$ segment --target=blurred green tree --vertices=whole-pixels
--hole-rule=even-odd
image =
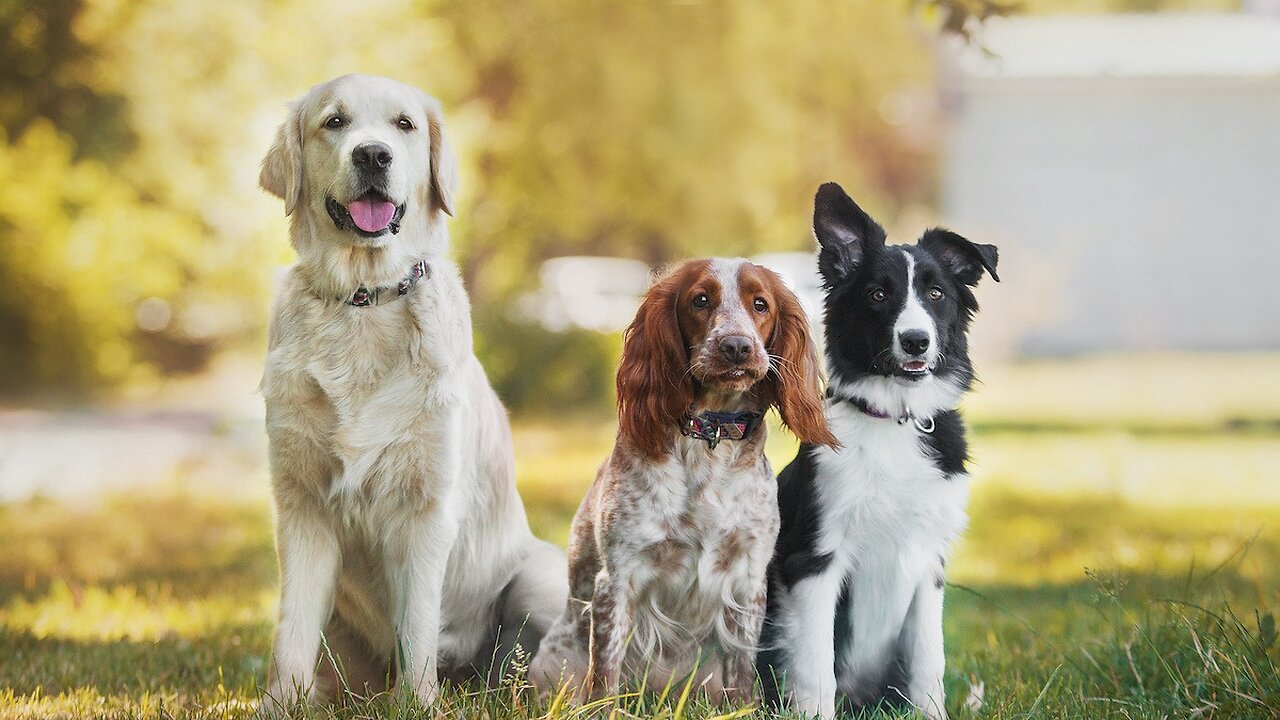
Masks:
[[[936,133],[931,41],[936,31],[963,32],[984,17],[1013,9],[1006,0],[832,0],[810,3],[600,3],[589,0],[371,0],[358,4],[335,0],[165,0],[12,0],[0,3],[0,280],[10,291],[0,298],[0,395],[56,392],[74,397],[169,372],[196,369],[223,347],[260,346],[272,269],[290,260],[280,204],[255,188],[257,162],[289,99],[328,77],[354,71],[386,74],[420,86],[442,99],[463,161],[463,195],[452,233],[476,311],[477,344],[496,384],[517,410],[607,399],[617,338],[539,330],[507,312],[535,283],[542,260],[565,254],[618,255],[660,264],[683,257],[807,248],[810,195],[821,181],[837,178],[885,218],[933,200]]]

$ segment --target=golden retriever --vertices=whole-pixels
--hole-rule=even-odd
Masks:
[[[316,86],[295,103],[262,163],[260,185],[284,200],[298,259],[285,276],[274,301],[263,384],[275,505],[281,596],[267,695],[275,707],[329,695],[340,686],[357,693],[381,690],[392,680],[426,705],[434,700],[439,678],[496,673],[517,641],[530,653],[567,599],[565,559],[559,549],[532,536],[515,484],[508,418],[473,352],[469,302],[455,264],[448,260],[446,216],[455,210],[456,168],[437,101],[416,89],[386,78],[349,75]]]

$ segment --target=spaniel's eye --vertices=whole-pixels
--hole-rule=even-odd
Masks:
[[[767,302],[762,298],[756,298],[753,303],[754,309],[758,312],[763,313],[767,311],[769,307]]]
[[[931,300],[936,302],[941,300],[944,298],[944,294],[941,288],[935,286],[930,289],[928,295]]]
[[[338,129],[342,127],[346,124],[345,118],[340,115],[334,115],[325,120],[324,127],[328,129]]]
[[[870,295],[872,300],[877,303],[883,302],[887,299],[887,294],[885,290],[881,288],[877,288]]]
[[[397,126],[402,130],[407,131],[415,130],[415,126],[409,118],[405,116],[401,116],[396,122]]]
[[[693,307],[699,309],[705,309],[709,304],[709,297],[704,293],[700,293],[693,298],[692,303]]]

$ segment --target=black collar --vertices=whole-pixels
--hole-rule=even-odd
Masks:
[[[761,423],[765,413],[752,411],[732,412],[717,412],[705,411],[694,415],[693,407],[681,418],[680,429],[683,435],[706,441],[712,450],[722,440],[742,440],[750,436]]]
[[[828,397],[838,402],[846,402],[853,406],[866,415],[879,419],[893,419],[900,425],[911,421],[920,432],[931,433],[935,430],[935,421],[933,416],[923,417],[915,415],[908,407],[903,413],[895,418],[891,413],[872,405],[865,399],[857,396],[847,397],[840,397],[828,389]]]
[[[427,261],[423,260],[412,265],[408,272],[397,284],[372,288],[359,287],[352,294],[337,298],[347,305],[358,307],[367,307],[376,306],[392,302],[407,294],[421,278],[429,276],[429,269]]]

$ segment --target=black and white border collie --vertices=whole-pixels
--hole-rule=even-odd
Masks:
[[[843,448],[835,450],[805,444],[779,477],[781,529],[769,574],[767,619],[758,662],[766,700],[805,713],[831,719],[838,707],[853,711],[878,705],[913,706],[930,718],[945,718],[942,618],[944,567],[950,545],[967,525],[966,438],[956,404],[974,380],[965,337],[977,304],[971,289],[986,271],[996,280],[997,249],[940,229],[927,230],[915,245],[885,246],[885,232],[835,183],[826,183],[815,197],[814,230],[820,246],[819,267],[826,288],[825,327],[830,382],[827,421]]]

